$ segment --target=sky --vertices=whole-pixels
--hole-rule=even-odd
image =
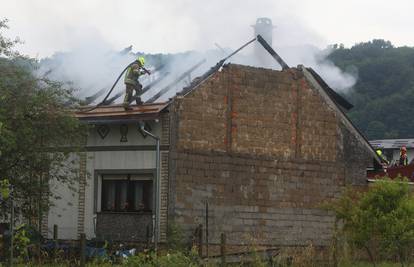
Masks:
[[[270,17],[275,24],[273,46],[287,46],[308,44],[322,48],[334,43],[343,43],[347,46],[377,38],[389,40],[396,46],[414,46],[414,37],[412,33],[414,2],[403,0],[386,1],[382,0],[215,0],[204,1],[194,0],[64,0],[0,0],[0,18],[8,18],[10,29],[3,34],[10,37],[18,37],[25,42],[17,48],[21,52],[37,58],[49,56],[58,51],[68,51],[84,46],[94,46],[111,47],[117,51],[132,44],[135,51],[150,53],[173,53],[191,50],[205,50],[215,48],[215,42],[223,47],[235,48],[252,38],[252,26],[258,17]]]

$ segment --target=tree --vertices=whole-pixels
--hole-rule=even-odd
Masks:
[[[351,119],[362,132],[370,139],[395,138],[412,138],[414,130],[414,107],[412,103],[414,96],[414,48],[410,47],[395,47],[388,41],[379,39],[357,44],[350,48],[334,49],[328,58],[344,71],[350,68],[354,69],[358,77],[357,82],[350,91],[344,96],[354,104],[354,108],[348,113]],[[381,124],[375,123],[372,128],[368,126],[373,120],[383,124],[384,128],[384,132]]]
[[[347,239],[354,247],[366,250],[374,266],[375,266],[375,251],[384,258],[397,257],[403,267],[414,244],[414,198],[411,196],[408,183],[404,180],[393,180],[386,179],[376,181],[374,185],[366,192],[360,193],[356,193],[352,190],[347,190],[340,199],[328,205],[329,209],[335,212],[337,220],[343,223],[343,233]]]
[[[381,122],[377,121],[373,120],[375,121],[372,121],[368,124],[366,132],[368,136],[373,139],[379,139],[383,137],[384,137],[386,129],[385,125]]]
[[[49,183],[52,179],[71,184],[77,180],[77,168],[70,163],[71,153],[81,150],[87,129],[72,115],[76,104],[72,95],[72,90],[67,88],[62,84],[36,75],[37,61],[28,57],[23,56],[12,50],[16,41],[10,41],[2,36],[1,30],[6,28],[6,20],[1,20],[0,25],[0,123],[1,127],[0,138],[0,178],[6,178],[13,185],[16,210],[31,223],[39,227],[42,214],[48,207],[51,194],[49,187]],[[6,214],[7,209],[3,207],[2,215]]]

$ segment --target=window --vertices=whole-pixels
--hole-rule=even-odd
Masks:
[[[126,175],[111,175],[102,175],[102,190],[101,209],[102,211],[121,212],[129,212],[146,211],[150,212],[152,209],[152,178],[147,176],[133,175],[130,174]]]

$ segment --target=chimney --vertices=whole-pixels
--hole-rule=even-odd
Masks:
[[[254,35],[255,37],[260,34],[270,46],[272,46],[273,32],[273,28],[275,28],[272,23],[272,20],[269,18],[263,17],[261,18],[257,18],[256,23],[255,25],[251,25],[254,29]],[[272,59],[269,56],[266,50],[257,42],[255,44],[254,53],[258,61],[258,63],[264,67],[274,67],[274,63]]]

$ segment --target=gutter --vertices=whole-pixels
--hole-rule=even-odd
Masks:
[[[157,251],[158,247],[160,232],[160,138],[152,133],[146,130],[143,121],[140,121],[139,124],[140,130],[151,137],[156,141],[156,172],[155,193],[154,197],[155,201],[155,213],[154,234],[154,241],[155,251]]]

